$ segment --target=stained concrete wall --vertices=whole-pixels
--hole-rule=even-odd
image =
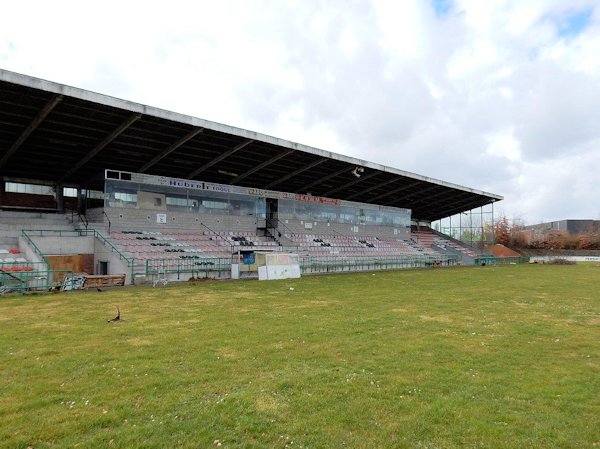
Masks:
[[[104,209],[110,219],[112,229],[131,230],[139,229],[152,230],[196,230],[200,232],[207,230],[202,224],[215,231],[226,230],[252,231],[256,230],[257,224],[257,219],[253,216],[233,216],[200,214],[196,213],[171,211],[159,211],[147,209],[113,208],[108,207]],[[157,217],[160,213],[165,215],[165,223],[157,223]],[[109,225],[105,216],[105,226]]]
[[[278,229],[282,234],[291,233],[325,234],[353,236],[359,237],[364,236],[371,236],[404,239],[410,238],[410,230],[407,228],[395,228],[387,226],[359,225],[336,223],[330,223],[289,219],[280,219]]]
[[[48,255],[62,255],[85,254],[90,254],[94,253],[94,236],[43,236],[45,237],[32,236],[31,238],[43,254]]]

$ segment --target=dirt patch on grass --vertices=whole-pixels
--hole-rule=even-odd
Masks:
[[[288,304],[281,305],[286,308],[301,308],[299,309],[308,308],[318,308],[327,307],[332,305],[339,304],[339,301],[334,301],[314,300],[309,301],[302,301],[301,303],[295,304],[291,306]]]
[[[445,316],[438,316],[420,315],[419,318],[424,321],[432,321],[442,323],[451,323],[452,321],[449,317]]]
[[[219,357],[220,357],[224,359],[236,359],[240,358],[240,352],[232,348],[222,348],[218,351]]]
[[[255,406],[257,411],[264,412],[275,412],[279,411],[282,407],[281,402],[271,396],[263,395],[256,398],[255,402]]]
[[[395,308],[390,310],[393,312],[398,313],[407,313],[409,312],[408,309],[402,308]]]
[[[137,337],[135,337],[127,340],[126,340],[128,344],[129,344],[136,347],[145,346],[149,346],[155,343],[151,340]]]

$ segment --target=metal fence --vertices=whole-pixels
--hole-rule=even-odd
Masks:
[[[499,265],[518,264],[529,263],[530,258],[525,256],[505,257],[485,256],[481,256],[474,259],[474,265]]]
[[[72,271],[66,270],[44,270],[22,271],[7,271],[0,268],[0,295],[14,293],[23,295],[27,293],[46,292],[53,290],[64,290],[74,289],[71,284],[73,277]]]
[[[356,256],[352,257],[342,256],[300,256],[300,267],[303,274],[335,272],[370,271],[377,270],[419,268],[442,266],[454,266],[458,264],[460,257],[455,255],[437,256],[422,255],[418,256],[382,256],[378,257],[366,256]]]
[[[46,257],[39,249],[35,243],[31,238],[32,236],[43,237],[57,236],[60,237],[78,237],[91,236],[96,238],[112,252],[116,253],[119,257],[119,259],[124,260],[131,272],[131,278],[134,278],[135,259],[127,256],[99,232],[94,229],[59,230],[28,230],[24,229],[21,233],[24,238],[32,248],[46,264],[49,269],[50,265]]]
[[[0,261],[0,270],[7,272],[33,271],[47,270],[46,264],[43,262],[32,262],[34,261],[14,262]]]
[[[203,277],[208,278],[214,277],[218,278],[225,277],[225,273],[229,274],[231,271],[231,258],[225,258],[191,257],[183,259],[165,259],[161,258],[149,259],[145,260],[145,275],[148,277],[163,275],[170,275],[175,280],[180,280],[181,275],[191,275],[191,277],[199,278]]]

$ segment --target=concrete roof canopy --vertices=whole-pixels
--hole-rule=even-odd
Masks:
[[[501,200],[501,196],[454,184],[243,129],[168,111],[0,69],[0,176],[13,179],[25,179],[92,188],[102,188],[104,169],[111,169],[298,193],[411,209],[414,219],[431,221]]]

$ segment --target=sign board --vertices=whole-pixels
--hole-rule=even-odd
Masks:
[[[270,253],[256,252],[256,259],[258,267],[259,280],[271,280],[293,278],[299,278],[301,275],[299,264],[299,259],[297,254],[279,253]]]
[[[398,208],[390,206],[385,206],[316,196],[311,195],[276,191],[249,187],[236,186],[200,181],[187,180],[183,179],[128,172],[120,172],[127,173],[130,180],[121,179],[121,181],[127,181],[138,184],[146,184],[180,188],[188,190],[200,190],[224,193],[247,195],[259,197],[276,198],[283,200],[292,200],[323,205],[342,206],[359,207],[371,210],[388,211],[402,211],[409,212],[409,209]]]

